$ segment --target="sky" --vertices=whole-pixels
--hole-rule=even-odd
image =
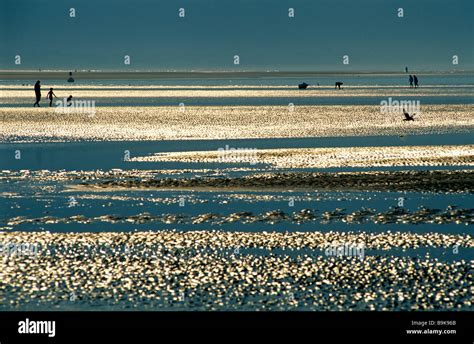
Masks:
[[[0,0],[0,69],[26,70],[33,69],[88,70],[146,70],[165,71],[169,70],[244,71],[401,71],[407,66],[414,70],[435,71],[474,70],[474,0],[225,0]],[[184,19],[177,16],[181,7],[186,11]],[[76,10],[76,18],[70,18],[70,7]],[[288,8],[294,8],[294,17],[288,17]],[[453,55],[457,55],[459,64],[453,65]],[[16,55],[21,56],[21,64],[15,64]],[[125,55],[130,56],[130,65],[125,64]],[[234,55],[239,55],[239,64],[234,64]],[[349,56],[348,64],[343,63],[343,55]],[[403,17],[398,16],[398,8],[403,8]]]

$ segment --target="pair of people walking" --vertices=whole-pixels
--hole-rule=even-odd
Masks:
[[[38,80],[35,84],[34,89],[35,93],[36,101],[34,104],[34,107],[39,106],[37,107],[41,107],[39,103],[41,99],[41,87],[40,80]],[[50,88],[49,92],[47,94],[47,99],[49,99],[49,107],[52,107],[53,97],[58,98],[53,92],[53,88]],[[67,102],[68,106],[70,106],[72,99],[72,95],[68,97]]]
[[[41,87],[40,80],[38,80],[35,84],[34,89],[35,93],[36,101],[34,104],[34,107],[37,107],[36,106],[40,107],[40,105],[39,103],[41,99]],[[51,108],[53,100],[53,96],[57,98],[53,91],[53,88],[50,88],[49,92],[47,94],[47,99],[49,99],[49,105]]]
[[[410,75],[409,78],[410,88],[418,88],[419,84],[418,86],[418,79],[416,75]]]

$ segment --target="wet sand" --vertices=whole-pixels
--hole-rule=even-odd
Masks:
[[[267,232],[257,233],[202,231],[189,232],[162,231],[134,233],[83,233],[53,234],[45,232],[27,233],[0,233],[2,245],[27,243],[39,245],[35,255],[17,254],[4,256],[0,261],[0,307],[4,309],[102,309],[110,309],[278,310],[469,310],[472,305],[472,276],[469,277],[470,264],[464,260],[448,262],[426,257],[357,256],[339,257],[289,252],[299,248],[319,248],[326,252],[328,247],[351,245],[383,248],[403,247],[439,246],[451,251],[454,245],[473,248],[472,238],[468,235],[455,235],[399,233],[374,234],[358,233],[283,233]]]
[[[84,141],[154,140],[197,139],[278,138],[303,137],[402,135],[469,132],[474,129],[472,117],[474,105],[423,105],[423,113],[413,122],[405,122],[400,114],[380,114],[380,106],[351,105],[315,106],[295,106],[292,112],[288,106],[188,106],[183,113],[179,106],[146,107],[140,106],[96,107],[96,113],[92,116],[85,114],[58,114],[52,108],[12,107],[0,107],[0,116],[2,123],[0,130],[0,140],[16,142]]]
[[[211,177],[174,179],[170,178],[154,179],[137,179],[132,178],[124,180],[104,180],[92,182],[84,182],[71,188],[76,190],[106,190],[135,189],[220,190],[226,190],[230,191],[243,190],[325,190],[338,191],[359,190],[368,191],[372,190],[383,191],[452,192],[474,192],[474,171],[468,170],[462,171],[429,171],[359,172],[321,173],[302,172],[272,173],[257,173],[241,177],[231,178],[227,177],[221,178]]]
[[[173,86],[169,85],[163,86],[156,85],[152,86],[116,86],[76,85],[51,85],[60,96],[72,92],[78,99],[95,99],[99,105],[114,98],[116,105],[120,105],[124,97],[148,103],[154,101],[157,106],[164,105],[159,101],[164,99],[219,98],[241,98],[249,100],[253,98],[278,98],[287,99],[291,98],[305,100],[304,98],[318,98],[330,97],[334,99],[343,98],[355,98],[368,97],[372,98],[391,97],[416,98],[433,97],[440,98],[445,97],[462,98],[473,96],[474,87],[469,85],[451,86],[426,85],[414,93],[413,89],[398,85],[390,86],[380,86],[360,85],[348,86],[342,90],[335,90],[333,86],[315,86],[303,91],[298,90],[295,86],[258,86],[248,85],[196,86],[192,85],[182,86]],[[31,86],[0,86],[0,90],[4,98],[0,99],[0,104],[24,104],[31,101]],[[294,106],[299,107],[296,100]]]
[[[183,225],[207,223],[214,225],[220,225],[230,223],[244,224],[255,223],[266,223],[270,224],[283,223],[295,224],[312,223],[327,224],[331,223],[364,224],[370,223],[379,224],[448,224],[452,223],[466,225],[474,225],[474,209],[467,209],[448,206],[447,210],[433,209],[422,207],[415,211],[410,211],[404,208],[396,207],[389,210],[380,212],[369,208],[362,208],[349,214],[345,209],[338,208],[321,212],[314,209],[303,209],[290,214],[278,209],[268,211],[260,214],[247,211],[236,212],[229,214],[205,213],[194,216],[181,213],[175,214],[153,214],[146,212],[135,215],[115,215],[111,214],[92,217],[77,215],[66,217],[47,216],[36,218],[29,218],[22,216],[11,218],[6,221],[6,226],[17,226],[23,224],[70,224],[75,223],[88,224],[109,222],[113,224],[120,223],[141,224],[152,223],[178,224]]]
[[[318,168],[351,167],[410,166],[474,166],[474,145],[445,145],[439,146],[376,147],[315,148],[287,149],[273,149],[235,152],[237,153],[227,152],[227,156],[218,151],[205,151],[158,153],[150,156],[134,157],[130,161],[150,162],[169,161],[211,163],[225,162],[230,163],[251,163],[268,164],[275,168]]]

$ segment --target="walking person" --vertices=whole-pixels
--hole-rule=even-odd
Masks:
[[[40,107],[39,103],[41,99],[41,87],[39,79],[35,84],[34,89],[36,98],[36,102],[34,104],[34,108],[37,104],[38,107]]]
[[[409,78],[410,88],[414,87],[413,86],[413,82],[414,80],[412,75],[409,75]]]
[[[413,76],[414,80],[414,87],[417,88],[418,88],[418,79],[416,75]]]
[[[52,105],[53,100],[53,96],[57,98],[58,97],[54,94],[53,89],[54,88],[50,88],[49,92],[47,94],[47,99],[51,100],[50,101],[49,106],[50,108]]]

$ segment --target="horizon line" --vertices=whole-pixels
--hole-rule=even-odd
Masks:
[[[195,71],[172,71],[114,70],[41,70],[0,70],[0,80],[25,80],[33,78],[51,79],[68,77],[71,71],[73,78],[92,79],[119,79],[148,78],[152,79],[157,78],[180,78],[213,77],[217,78],[252,77],[301,77],[306,76],[310,77],[327,76],[337,76],[364,75],[369,76],[386,75],[390,76],[415,74],[422,75],[446,75],[469,74],[474,74],[474,70],[440,71],[421,71],[415,70],[406,72],[404,71],[299,71]]]

